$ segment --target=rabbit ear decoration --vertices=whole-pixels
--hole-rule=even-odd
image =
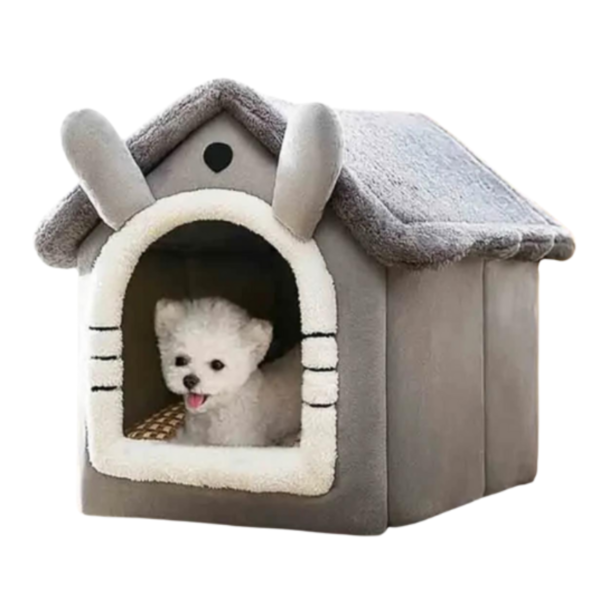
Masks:
[[[118,230],[131,216],[156,202],[145,178],[126,145],[112,126],[102,115],[92,110],[84,110],[70,114],[65,120],[62,129],[62,142],[65,153],[73,169],[79,178],[81,186],[104,222],[113,229]]]
[[[337,118],[331,109],[321,104],[309,104],[297,108],[288,123],[279,158],[273,198],[273,211],[278,220],[300,239],[305,240],[311,239],[340,173],[343,155],[343,141],[341,127]]]

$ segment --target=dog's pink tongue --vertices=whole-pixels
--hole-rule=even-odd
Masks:
[[[188,402],[191,408],[197,408],[203,404],[206,399],[206,396],[204,395],[194,393],[190,393],[188,396]]]

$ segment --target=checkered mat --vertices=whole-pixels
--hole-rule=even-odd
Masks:
[[[174,437],[178,428],[182,425],[185,415],[185,408],[183,402],[177,402],[155,413],[148,418],[129,429],[126,433],[126,437],[137,440],[157,440],[161,441],[168,440]]]

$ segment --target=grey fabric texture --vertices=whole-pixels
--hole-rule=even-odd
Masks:
[[[155,200],[145,179],[126,146],[112,126],[103,116],[93,110],[82,110],[68,116],[63,123],[62,132],[63,147],[70,163],[76,173],[87,196],[104,222],[113,229],[118,229],[136,213],[153,204]]]
[[[485,264],[485,347],[486,471],[486,494],[492,494],[517,485],[533,481],[537,473],[538,443],[538,337],[537,316],[538,264],[491,261]]]
[[[193,133],[164,159],[154,170],[147,174],[147,180],[154,197],[158,199],[182,192],[208,188],[229,189],[246,192],[271,203],[277,165],[275,157],[244,127],[227,113],[223,112],[207,122]],[[213,142],[226,143],[233,149],[233,158],[231,163],[225,170],[215,173],[204,163],[203,154],[206,148]]]
[[[403,525],[419,521],[462,505],[483,496],[485,487],[484,457],[483,346],[483,261],[467,260],[438,271],[416,271],[403,268],[391,268],[388,273],[387,332],[387,375],[388,471],[389,520],[391,525]]]
[[[326,106],[318,104],[303,105],[290,116],[279,158],[273,198],[273,211],[278,220],[300,239],[306,240],[311,239],[339,175],[342,164],[343,154],[342,132],[335,114]]]
[[[487,258],[537,261],[543,258],[568,259],[574,251],[573,237],[558,222],[522,197],[440,127],[424,116],[415,114],[337,111],[344,134],[344,164],[330,201],[333,209],[367,253],[386,265],[405,264],[417,267],[436,266],[472,255]],[[224,111],[237,120],[275,156],[279,155],[288,116],[295,108],[284,102],[264,99],[249,88],[228,80],[218,80],[202,86],[177,103],[128,140],[130,151],[144,174],[148,173],[204,123]],[[76,188],[47,217],[36,233],[36,250],[49,265],[60,267],[75,267],[78,246],[98,222],[98,214],[81,188]]]
[[[388,331],[387,363],[388,385],[387,408],[388,432],[389,513],[391,525],[403,525],[422,520],[481,497],[533,481],[537,470],[538,407],[537,372],[537,312],[538,264],[515,261],[490,261],[468,260],[442,270],[417,272],[400,268],[389,269],[388,278]]]
[[[173,484],[136,482],[99,474],[85,457],[82,476],[82,498],[84,513],[101,515],[158,518],[357,534],[379,534],[387,528],[386,399],[385,355],[386,351],[385,269],[368,257],[339,221],[327,208],[315,238],[336,284],[338,304],[340,400],[338,406],[338,454],[334,486],[330,492],[322,496],[311,498],[285,494],[257,494],[227,490],[218,490]],[[128,339],[125,333],[124,354],[128,353]]]

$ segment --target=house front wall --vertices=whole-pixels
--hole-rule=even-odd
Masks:
[[[337,459],[334,487],[323,496],[309,498],[277,493],[262,494],[151,482],[135,482],[101,474],[92,467],[86,452],[83,469],[83,509],[91,514],[151,517],[216,522],[258,526],[295,528],[356,533],[379,533],[387,527],[387,478],[386,459],[385,376],[386,280],[384,268],[368,257],[332,213],[327,211],[314,236],[335,283],[338,306],[339,382]],[[206,187],[240,189],[271,202],[276,161],[240,126],[228,116],[221,115],[194,134],[147,176],[155,197],[164,198],[177,192]],[[223,179],[209,171],[202,161],[204,147],[213,142],[226,142],[234,149],[231,167],[222,171]],[[81,246],[79,257],[79,274],[89,273],[100,250],[111,233],[106,226],[100,224]],[[368,353],[359,350],[368,347]]]

